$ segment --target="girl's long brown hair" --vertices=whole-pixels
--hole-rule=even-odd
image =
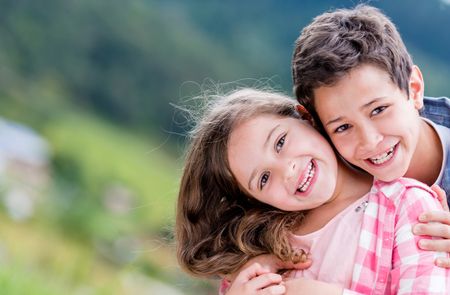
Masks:
[[[295,109],[296,102],[281,94],[250,89],[241,89],[224,96],[215,97],[206,109],[205,113],[191,133],[178,197],[176,226],[177,254],[180,265],[191,274],[204,277],[221,276],[235,272],[250,258],[260,254],[271,253],[284,260],[292,260],[299,257],[289,244],[289,232],[299,224],[303,215],[298,212],[285,212],[262,203],[251,197],[241,188],[231,172],[227,157],[227,147],[230,134],[235,126],[257,115],[268,114],[301,118]]]

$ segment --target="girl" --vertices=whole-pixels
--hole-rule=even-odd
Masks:
[[[370,176],[353,170],[337,159],[328,142],[312,127],[300,117],[292,100],[280,94],[243,89],[216,100],[192,133],[192,140],[188,151],[180,188],[177,212],[178,261],[187,271],[200,276],[226,276],[236,272],[252,257],[267,253],[273,254],[284,261],[299,262],[309,252],[315,263],[308,270],[291,274],[292,279],[283,283],[278,275],[269,273],[263,266],[252,265],[242,271],[228,290],[228,294],[276,294],[291,293],[338,294],[354,292],[365,294],[415,293],[446,294],[449,271],[434,265],[436,257],[443,254],[419,250],[416,245],[418,238],[411,233],[411,224],[416,222],[419,212],[441,208],[435,194],[425,185],[409,179],[401,179],[388,183],[373,181]]]

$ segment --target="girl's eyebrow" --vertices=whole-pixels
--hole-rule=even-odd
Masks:
[[[280,126],[282,124],[278,124],[272,128],[268,134],[265,141],[263,145],[263,150],[265,150],[267,146],[267,145],[270,141],[270,139],[274,133]],[[250,191],[252,190],[251,185],[256,174],[256,169],[254,169],[251,174],[249,178],[248,184],[248,188]]]

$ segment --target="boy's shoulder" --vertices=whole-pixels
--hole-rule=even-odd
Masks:
[[[424,97],[424,106],[421,112],[421,116],[426,118],[430,120],[439,125],[446,126],[444,127],[450,128],[450,98],[446,97]]]
[[[405,177],[401,177],[393,181],[385,182],[377,179],[374,183],[374,187],[385,196],[391,199],[395,199],[404,195],[409,190],[414,189],[422,191],[435,197],[435,194],[429,186],[415,179]]]

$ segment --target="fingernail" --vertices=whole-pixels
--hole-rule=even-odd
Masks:
[[[413,226],[413,234],[418,235],[419,235],[421,230],[421,225],[419,224],[415,224],[417,225]]]
[[[419,247],[423,249],[426,249],[429,244],[427,240],[420,240],[419,243]]]
[[[426,220],[426,214],[421,214],[418,219],[420,220],[418,221],[425,222]]]
[[[449,264],[447,260],[442,258],[438,258],[437,260],[436,258],[436,265],[440,267],[445,267],[443,268],[447,267],[448,269],[449,265]]]

